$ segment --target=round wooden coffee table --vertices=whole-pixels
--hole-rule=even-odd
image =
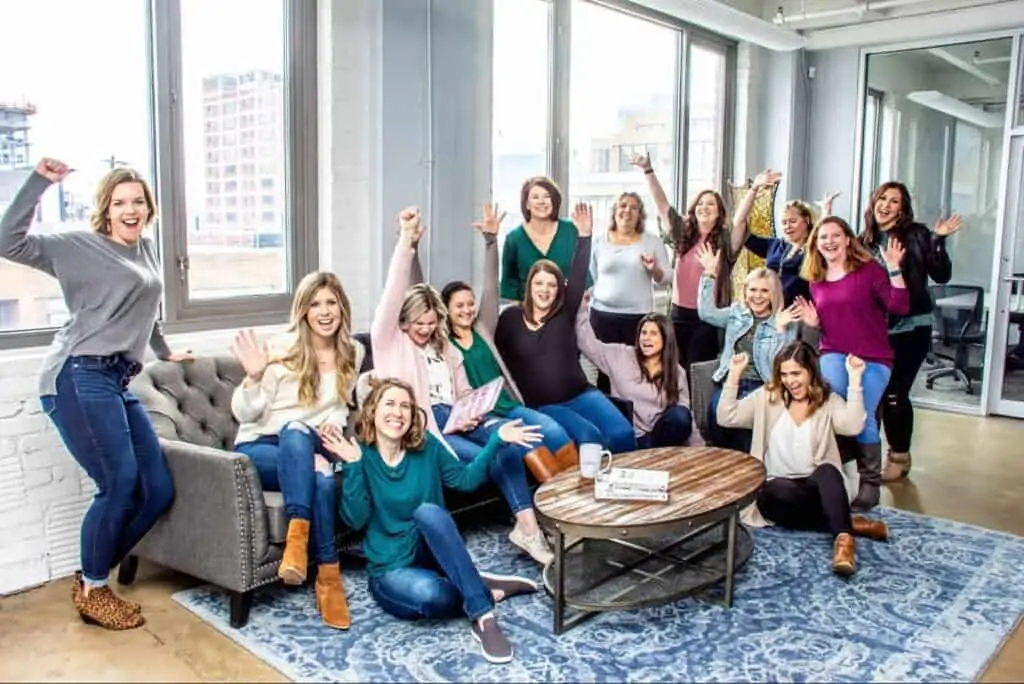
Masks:
[[[554,562],[544,570],[545,586],[554,599],[554,632],[558,634],[597,612],[640,608],[672,602],[704,591],[724,581],[723,604],[732,606],[734,571],[749,559],[754,541],[746,528],[738,524],[740,511],[751,503],[765,480],[764,464],[745,453],[713,447],[668,447],[616,454],[613,466],[669,471],[668,502],[601,500],[594,497],[594,480],[581,477],[577,467],[561,472],[536,489],[535,504],[541,524],[554,532]],[[566,606],[578,612],[566,621]]]

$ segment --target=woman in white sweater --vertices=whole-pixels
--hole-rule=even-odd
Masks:
[[[232,396],[232,410],[239,423],[235,449],[249,457],[256,467],[264,490],[282,492],[289,522],[285,547],[278,574],[286,584],[299,585],[306,580],[311,530],[318,569],[315,592],[317,604],[326,625],[347,630],[350,619],[341,579],[338,553],[334,539],[336,505],[333,466],[325,457],[331,453],[323,448],[322,436],[340,437],[348,421],[349,405],[365,353],[363,346],[351,337],[349,301],[338,278],[333,273],[317,272],[305,276],[297,288],[291,311],[291,327],[287,338],[260,346],[251,331],[238,333],[231,350],[245,368],[246,378]]]
[[[846,367],[849,377],[849,389],[846,401],[830,390],[821,377],[817,352],[804,341],[794,341],[783,347],[775,357],[771,379],[764,386],[737,401],[737,392],[742,374],[749,361],[745,352],[733,355],[718,407],[718,419],[721,426],[753,429],[751,455],[764,462],[768,480],[758,493],[755,504],[743,512],[744,523],[757,526],[774,523],[787,528],[830,532],[833,537],[833,571],[843,577],[855,573],[855,535],[881,540],[887,539],[888,531],[884,522],[851,515],[850,500],[856,492],[856,484],[847,482],[834,435],[856,435],[862,430],[866,417],[861,386],[865,362],[856,356],[847,356]]]

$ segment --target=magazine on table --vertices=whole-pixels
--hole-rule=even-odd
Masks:
[[[498,378],[475,389],[455,402],[443,430],[446,435],[456,431],[456,426],[463,420],[480,418],[494,409],[504,385],[504,378],[500,376]]]

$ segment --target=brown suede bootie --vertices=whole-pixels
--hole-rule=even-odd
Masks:
[[[82,571],[76,571],[73,578],[71,595],[73,602],[77,602],[83,586]],[[114,594],[114,598],[124,604],[131,613],[140,614],[142,610],[141,604],[124,598]]]
[[[140,627],[146,622],[140,613],[132,612],[122,599],[116,596],[108,586],[91,588],[87,593],[84,588],[80,590],[75,601],[75,606],[83,622],[116,631],[132,629]]]
[[[305,582],[307,575],[308,553],[308,545],[310,529],[310,521],[293,517],[289,522],[284,552],[278,570],[278,575],[286,585],[300,585]]]
[[[579,462],[579,455],[577,447],[575,443],[570,441],[569,443],[557,450],[554,456],[556,461],[559,465],[560,471],[577,466]]]
[[[846,577],[853,575],[856,571],[855,556],[855,542],[853,536],[848,533],[840,533],[835,539],[834,543],[833,564],[833,572],[838,575]]]
[[[886,541],[888,538],[888,530],[887,525],[884,521],[855,515],[851,519],[853,535],[863,537],[877,541]]]
[[[315,586],[316,604],[325,625],[342,630],[348,629],[350,625],[350,616],[341,576],[340,566],[338,562],[327,564],[319,564]]]
[[[555,457],[547,447],[541,446],[533,449],[524,455],[524,462],[538,483],[543,483],[562,470]]]

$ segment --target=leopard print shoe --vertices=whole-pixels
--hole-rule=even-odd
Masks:
[[[141,614],[132,612],[122,599],[116,596],[108,586],[92,588],[87,594],[83,591],[79,591],[75,605],[83,622],[100,626],[110,630],[126,630],[140,627],[146,622]]]
[[[78,597],[81,592],[83,584],[82,575],[82,571],[75,571],[74,576],[71,594],[73,602],[77,603]],[[113,594],[115,598],[125,604],[128,610],[136,614],[141,614],[142,610],[141,604]]]

